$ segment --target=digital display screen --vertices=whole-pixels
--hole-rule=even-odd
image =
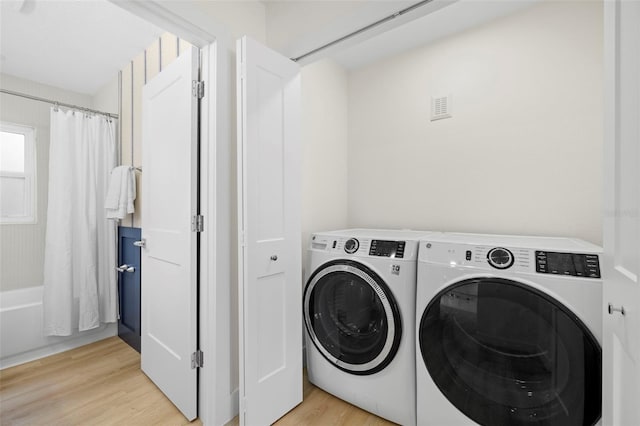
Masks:
[[[540,273],[547,273],[563,275],[568,275],[581,277],[600,278],[600,269],[598,255],[594,254],[561,253],[555,252],[550,252],[536,251],[536,271]]]
[[[573,255],[568,253],[548,253],[547,256],[548,269],[553,273],[568,274],[574,275],[575,271],[573,259]]]
[[[402,258],[404,254],[404,241],[400,242],[396,241],[372,240],[371,246],[369,254],[374,256],[395,257]]]
[[[396,241],[389,241],[375,240],[372,246],[372,255],[387,256],[391,256],[395,253],[397,245]]]

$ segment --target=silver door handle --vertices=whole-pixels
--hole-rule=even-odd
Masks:
[[[123,264],[123,265],[114,268],[119,272],[128,272],[130,273],[135,272],[135,267],[127,264]]]
[[[608,313],[610,314],[614,314],[615,312],[619,312],[620,314],[624,316],[625,315],[625,311],[624,306],[620,306],[620,308],[618,308],[614,307],[610,302],[608,305]]]
[[[138,247],[145,248],[146,246],[146,239],[141,239],[141,240],[133,242],[133,245]]]

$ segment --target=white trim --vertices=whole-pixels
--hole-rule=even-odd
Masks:
[[[34,127],[1,121],[0,124],[0,131],[9,133],[20,134],[24,136],[24,172],[2,172],[0,169],[0,177],[7,177],[24,178],[26,190],[25,205],[26,214],[20,216],[4,217],[0,215],[0,224],[5,225],[28,224],[37,224],[37,165],[36,144],[37,132]]]
[[[247,221],[246,208],[246,199],[247,185],[246,172],[243,166],[246,164],[244,145],[246,134],[246,129],[242,111],[242,104],[246,102],[246,93],[242,92],[242,99],[237,98],[238,89],[242,90],[243,79],[246,74],[246,58],[241,39],[236,41],[236,85],[240,86],[236,90],[236,138],[237,142],[236,153],[236,166],[237,192],[236,196],[237,208],[236,216],[237,226],[237,266],[238,314],[239,372],[239,383],[245,383],[245,374],[244,357],[239,356],[245,352],[244,329],[247,321],[246,313],[242,307],[242,302],[245,297],[245,277],[249,275],[246,268],[245,253],[247,244],[245,232],[245,225]],[[239,408],[239,424],[244,426],[246,414],[246,396],[238,388]],[[242,389],[247,389],[243,384]]]
[[[231,56],[226,38],[222,37],[203,50],[202,78],[205,82],[205,95],[201,103],[201,213],[205,218],[205,231],[201,234],[200,347],[204,353],[204,368],[200,370],[199,416],[204,424],[225,424],[238,414],[238,403],[237,386],[233,386],[234,375],[230,368],[235,364],[232,357],[236,352],[231,329],[233,325],[231,295],[236,287],[231,272],[233,248],[232,242],[231,201],[232,182],[231,169],[232,158],[230,146],[231,134],[229,65]]]
[[[209,144],[212,149],[209,156],[208,163],[211,168],[207,184],[208,189],[203,189],[204,196],[210,198],[206,201],[211,217],[215,222],[215,235],[210,237],[208,243],[211,248],[207,260],[210,271],[216,271],[212,281],[216,283],[214,293],[210,293],[207,303],[211,312],[215,312],[215,317],[212,323],[217,326],[209,332],[209,340],[215,343],[218,376],[210,378],[210,386],[215,390],[217,409],[212,423],[225,424],[238,415],[238,384],[234,383],[235,375],[231,368],[236,364],[238,354],[235,339],[238,333],[233,331],[233,325],[238,323],[232,315],[235,311],[232,307],[232,294],[237,293],[237,280],[233,278],[232,267],[235,261],[232,219],[232,185],[234,181],[232,173],[231,128],[232,88],[230,70],[233,55],[232,44],[226,34],[220,34],[215,45],[216,56],[210,59],[210,79],[212,83],[205,86],[211,109],[208,116],[212,123]]]
[[[161,28],[165,29],[173,34],[199,48],[203,48],[216,41],[229,35],[228,29],[221,23],[203,13],[196,5],[188,2],[168,2],[160,0],[107,0],[120,7]]]
[[[215,328],[208,325],[215,324],[215,305],[211,306],[210,302],[217,288],[215,278],[211,276],[211,271],[215,271],[215,258],[210,261],[200,261],[199,312],[199,348],[203,353],[204,367],[199,370],[198,408],[198,416],[204,424],[214,424],[217,403],[214,390],[210,383],[215,383],[217,379],[217,363],[215,339],[216,335]],[[202,260],[215,257],[215,251],[211,246],[211,241],[215,239],[216,230],[215,219],[210,212],[210,200],[215,198],[215,192],[209,196],[209,179],[211,171],[209,160],[212,151],[211,147],[215,147],[215,120],[211,124],[212,108],[215,112],[215,106],[211,106],[209,101],[214,95],[209,87],[211,79],[211,62],[216,60],[215,43],[210,47],[204,47],[201,51],[201,81],[205,81],[205,96],[201,99],[200,116],[200,177],[200,213],[208,224],[200,234],[200,255]],[[216,404],[207,403],[214,400]]]
[[[183,39],[188,41],[195,46],[201,48],[205,47],[215,40],[212,34],[180,16],[160,1],[128,0],[108,0],[111,2],[135,15],[136,15]]]

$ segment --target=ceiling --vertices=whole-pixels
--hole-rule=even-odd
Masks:
[[[357,68],[393,55],[466,30],[527,8],[542,0],[460,0],[450,4],[416,18],[358,43],[331,53],[331,57],[346,68],[351,69]]]
[[[104,0],[0,0],[0,72],[45,84],[84,94],[93,95],[102,87],[114,79],[117,74],[130,60],[141,52],[165,31]]]
[[[341,0],[337,1],[317,0],[263,0],[266,12],[267,39],[270,47],[291,58],[304,57],[298,62],[303,65],[328,57],[334,59],[349,70],[401,52],[468,29],[516,12],[542,0],[436,0],[430,1],[408,0]],[[308,56],[303,55],[344,36],[379,21],[383,21],[361,33]]]
[[[92,95],[112,80],[123,67],[165,31],[106,0],[0,0],[0,72],[81,93]],[[437,0],[300,62],[302,65],[324,57],[331,57],[347,68],[355,68],[520,10],[540,0]],[[230,1],[220,1],[216,6],[232,10],[252,4],[254,11],[263,8],[268,44],[288,57],[295,57],[387,16],[417,2],[417,0],[344,0],[326,1],[311,0],[246,2],[241,4]],[[171,2],[175,15],[186,13],[186,5],[201,7],[211,0]]]

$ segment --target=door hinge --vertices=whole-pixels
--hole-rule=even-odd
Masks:
[[[204,363],[204,359],[203,352],[200,350],[196,350],[198,351],[193,352],[191,358],[191,368],[194,369],[199,368],[203,368]]]
[[[195,232],[203,232],[204,230],[204,217],[201,215],[196,215],[192,217],[192,231]]]
[[[205,85],[204,81],[199,81],[193,80],[192,83],[192,95],[197,98],[201,100],[204,96],[204,93]]]

